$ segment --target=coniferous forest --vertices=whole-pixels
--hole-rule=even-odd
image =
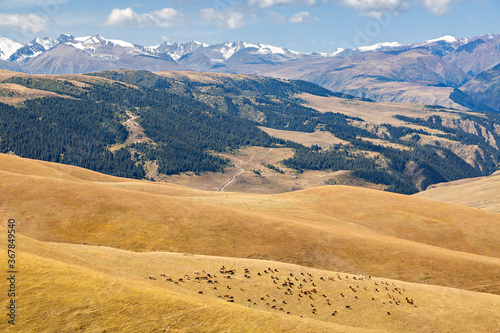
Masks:
[[[258,77],[221,77],[217,83],[196,81],[186,78],[163,77],[146,71],[118,70],[88,74],[72,79],[49,77],[15,76],[2,81],[59,94],[63,96],[28,99],[16,105],[0,104],[0,152],[11,152],[19,156],[74,165],[117,176],[142,179],[146,176],[145,161],[156,161],[160,173],[168,175],[189,172],[199,173],[223,171],[230,162],[214,153],[231,151],[244,146],[287,147],[295,149],[295,156],[281,162],[287,167],[301,172],[305,170],[351,170],[354,176],[372,183],[387,185],[387,190],[400,193],[411,194],[418,191],[413,173],[408,173],[408,165],[419,171],[421,189],[436,183],[489,174],[496,170],[500,157],[500,151],[483,136],[471,134],[458,127],[452,128],[444,125],[438,115],[425,119],[396,116],[400,120],[422,128],[395,126],[384,124],[383,140],[407,147],[403,150],[370,142],[381,135],[352,124],[360,119],[333,112],[317,112],[295,96],[300,93],[355,100],[356,97],[335,93],[305,81],[289,81]],[[333,146],[329,149],[321,149],[317,146],[310,147],[271,137],[257,126],[310,133],[320,129],[331,133],[350,144]],[[468,145],[480,147],[473,166],[451,151],[442,147],[416,144],[419,136],[430,134],[423,128],[440,131],[438,136]],[[500,126],[500,117],[494,113],[485,113],[480,116],[464,114],[461,119],[475,122],[478,127],[488,129],[495,140],[500,140],[496,126]],[[128,119],[127,112],[134,114],[150,141],[123,145],[129,134],[123,122]],[[110,149],[121,144],[121,149]],[[403,140],[410,136],[413,140]]]

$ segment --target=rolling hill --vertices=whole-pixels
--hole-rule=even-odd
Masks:
[[[92,172],[70,166],[71,174],[62,165],[26,160],[2,154],[2,186],[4,215],[14,216],[19,222],[19,230],[22,234],[42,241],[99,244],[133,251],[167,251],[276,260],[319,268],[378,276],[415,282],[424,282],[474,290],[498,292],[498,286],[491,283],[498,270],[498,214],[465,207],[372,190],[342,186],[324,187],[275,195],[248,195],[240,193],[204,192],[174,185],[140,181],[120,181],[114,177],[106,180]]]
[[[16,219],[18,315],[16,330],[45,332],[118,330],[123,332],[144,331],[352,332],[394,331],[409,332],[454,332],[458,330],[492,333],[498,326],[499,286],[496,280],[500,266],[498,239],[500,229],[498,213],[383,192],[342,186],[331,186],[276,195],[205,192],[176,185],[118,178],[75,167],[0,154],[1,220]],[[1,321],[1,331],[12,331],[5,321]],[[1,245],[6,248],[6,238],[2,236]],[[6,233],[4,221],[0,230]],[[8,302],[4,294],[2,304]]]
[[[500,212],[500,193],[498,189],[500,180],[500,172],[496,172],[488,177],[473,178],[452,182],[433,185],[428,189],[415,195],[419,197],[451,203],[478,208],[494,212]]]

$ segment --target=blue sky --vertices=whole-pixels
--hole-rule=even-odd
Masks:
[[[195,40],[210,44],[241,40],[253,43],[262,43],[285,47],[302,52],[332,52],[338,47],[348,48],[394,41],[406,44],[447,35],[459,37],[468,37],[500,32],[500,0],[210,0],[106,1],[88,0],[84,1],[66,0],[0,0],[0,37],[7,37],[22,44],[36,37],[56,37],[62,33],[83,36],[98,34],[111,39],[120,39],[146,46],[155,45],[165,41],[184,42]]]

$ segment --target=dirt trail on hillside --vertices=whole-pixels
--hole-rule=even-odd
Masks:
[[[145,135],[143,127],[135,120],[140,117],[127,110],[126,113],[129,118],[122,124],[128,129],[129,135],[125,142],[125,145],[133,143],[150,142],[154,141]]]
[[[251,156],[249,160],[248,161],[244,161],[240,159],[237,159],[240,163],[235,164],[235,166],[239,166],[240,167],[240,171],[236,174],[225,184],[222,187],[219,191],[219,192],[223,192],[226,187],[231,184],[235,180],[237,176],[241,175],[245,170],[242,167],[241,169],[241,165],[251,162],[253,160],[254,156]],[[270,153],[273,149],[274,148],[270,148],[269,150],[261,155],[260,156],[266,155],[266,154]]]

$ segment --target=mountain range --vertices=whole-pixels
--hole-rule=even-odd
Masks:
[[[259,75],[290,79],[299,79],[318,84],[331,90],[384,102],[408,102],[442,106],[460,109],[499,111],[499,93],[495,86],[496,81],[483,80],[497,71],[500,60],[500,34],[490,34],[469,38],[459,38],[447,36],[407,45],[402,45],[396,42],[383,43],[351,49],[338,49],[332,53],[300,53],[281,47],[263,44],[254,44],[241,41],[210,45],[194,41],[186,43],[164,43],[154,46],[143,46],[116,39],[107,39],[99,35],[80,37],[63,34],[54,40],[48,37],[35,39],[23,45],[0,37],[0,68],[35,74],[71,74],[122,68],[152,70],[189,70]],[[476,88],[481,81],[481,89]]]

